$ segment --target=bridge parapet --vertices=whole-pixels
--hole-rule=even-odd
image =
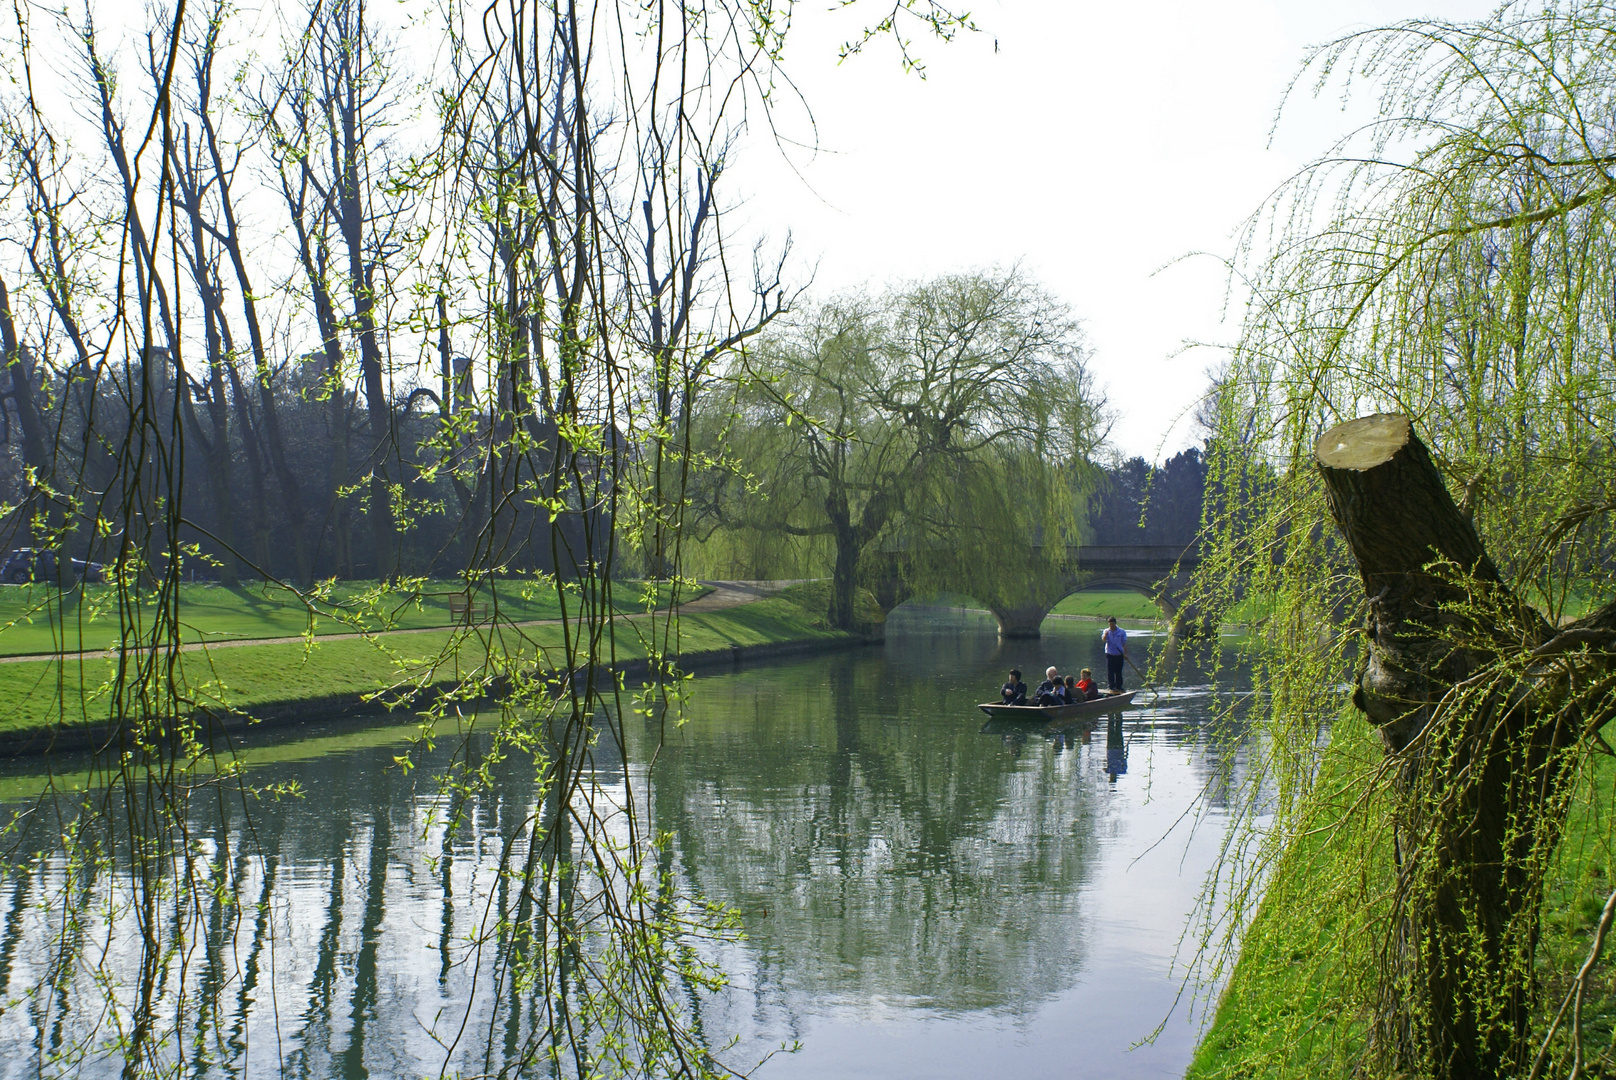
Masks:
[[[988,605],[998,622],[1000,635],[1007,638],[1035,638],[1041,635],[1041,624],[1050,611],[1063,597],[1086,588],[1105,587],[1128,589],[1150,596],[1173,624],[1175,633],[1195,627],[1194,615],[1181,609],[1179,601],[1187,586],[1189,575],[1199,563],[1199,552],[1190,545],[1075,545],[1068,547],[1068,572],[1048,583],[1034,602],[1007,603],[990,596],[977,597]],[[902,552],[883,553],[880,563],[866,568],[866,580],[885,612],[909,598],[912,592],[902,576]]]
[[[1081,571],[1102,571],[1126,568],[1158,572],[1158,577],[1165,577],[1173,573],[1175,568],[1192,569],[1199,564],[1199,551],[1194,545],[1073,545],[1068,548],[1069,559]]]

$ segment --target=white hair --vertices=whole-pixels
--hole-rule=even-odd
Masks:
[[[1057,668],[1051,665],[1046,671],[1046,678],[1053,678],[1058,672]]]

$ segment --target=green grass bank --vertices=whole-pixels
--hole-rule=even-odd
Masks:
[[[324,636],[405,629],[447,628],[459,621],[452,606],[465,596],[454,582],[426,582],[418,589],[386,588],[374,582],[341,582],[317,590],[310,604],[284,587],[261,583],[230,588],[210,583],[184,583],[177,592],[182,641],[196,643],[304,635]],[[86,585],[63,591],[41,585],[0,586],[0,657],[105,650],[116,646],[120,623],[117,592],[109,585]],[[552,585],[531,581],[503,580],[489,583],[470,597],[471,603],[498,620],[525,622],[561,618],[563,608]],[[629,614],[666,606],[669,590],[636,581],[613,582],[611,597],[614,610]],[[154,614],[155,596],[145,595],[138,614],[149,623]],[[711,590],[701,587],[683,592],[681,602],[692,600]],[[568,609],[574,614],[582,595],[572,589]]]
[[[1366,928],[1384,908],[1394,874],[1390,827],[1378,808],[1361,802],[1362,778],[1381,758],[1380,744],[1360,717],[1339,720],[1322,767],[1312,820],[1278,862],[1207,1032],[1187,1073],[1188,1080],[1230,1080],[1252,1078],[1353,1078],[1368,1027],[1379,936]],[[1616,880],[1616,770],[1609,757],[1595,756],[1579,785],[1546,899],[1538,967],[1541,988],[1537,1032],[1545,1031],[1590,948],[1605,899]],[[1609,1062],[1616,1046],[1616,977],[1607,947],[1605,960],[1597,967],[1584,1010],[1584,1040],[1591,1055]]]
[[[311,719],[378,710],[386,700],[365,700],[411,679],[444,688],[484,671],[490,650],[497,650],[549,672],[563,666],[565,627],[553,623],[516,627],[507,624],[480,627],[456,641],[452,629],[378,633],[367,637],[202,648],[177,654],[180,680],[198,707],[274,720]],[[19,754],[80,743],[104,729],[116,659],[95,655],[0,663],[0,753]],[[798,649],[829,648],[857,644],[871,638],[829,629],[819,593],[809,585],[761,600],[721,610],[681,613],[676,650],[685,665]],[[652,652],[649,620],[643,616],[616,620],[614,641],[601,647],[615,669],[632,672]]]
[[[1052,609],[1051,614],[1103,619],[1113,616],[1123,621],[1150,621],[1164,619],[1163,612],[1150,598],[1138,592],[1127,590],[1094,590],[1074,593],[1064,598]]]
[[[1069,594],[1051,609],[1050,615],[1103,619],[1113,616],[1125,621],[1156,621],[1164,618],[1162,611],[1148,596],[1129,590],[1094,590]],[[939,592],[916,598],[916,605],[924,607],[947,607],[987,611],[985,603],[969,595],[946,592]]]

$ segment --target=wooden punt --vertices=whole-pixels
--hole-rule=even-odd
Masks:
[[[1076,719],[1105,714],[1131,707],[1138,690],[1100,697],[1091,701],[1051,706],[1014,706],[995,703],[983,703],[978,707],[991,718],[1043,722]]]

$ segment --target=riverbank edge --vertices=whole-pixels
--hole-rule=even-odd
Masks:
[[[192,719],[211,728],[215,735],[233,736],[302,724],[364,719],[374,720],[396,713],[400,722],[413,721],[434,699],[459,685],[454,679],[431,684],[410,697],[410,702],[380,702],[367,693],[348,693],[265,702],[244,711],[198,713]],[[692,673],[736,668],[747,662],[843,651],[884,643],[883,632],[787,639],[682,653],[674,659],[680,671]],[[117,735],[117,725],[55,725],[0,734],[0,760],[104,749]],[[606,678],[644,676],[650,669],[650,659],[635,657],[596,669]],[[468,705],[490,704],[499,698],[499,690],[464,702]]]
[[[1184,1080],[1279,1080],[1296,1075],[1316,1080],[1350,1080],[1359,1075],[1359,1054],[1367,1034],[1368,1002],[1343,995],[1348,986],[1361,990],[1372,981],[1363,974],[1376,957],[1373,941],[1367,951],[1350,945],[1352,920],[1338,907],[1328,921],[1318,921],[1318,910],[1297,898],[1315,898],[1343,888],[1334,863],[1343,850],[1360,858],[1365,845],[1380,844],[1383,866],[1391,864],[1390,833],[1369,831],[1372,818],[1349,801],[1324,810],[1280,856],[1192,1058]],[[1611,881],[1616,881],[1616,858],[1603,839],[1611,830],[1606,800],[1616,778],[1616,760],[1596,755],[1581,779],[1568,812],[1542,908],[1539,962],[1558,972],[1559,986],[1544,998],[1556,1000],[1589,949]],[[1359,716],[1347,716],[1337,725],[1320,767],[1320,785],[1374,769],[1383,755],[1379,741]],[[1584,1010],[1608,1031],[1616,1008],[1616,986],[1594,984]],[[1349,882],[1342,897],[1356,905],[1360,899]]]

